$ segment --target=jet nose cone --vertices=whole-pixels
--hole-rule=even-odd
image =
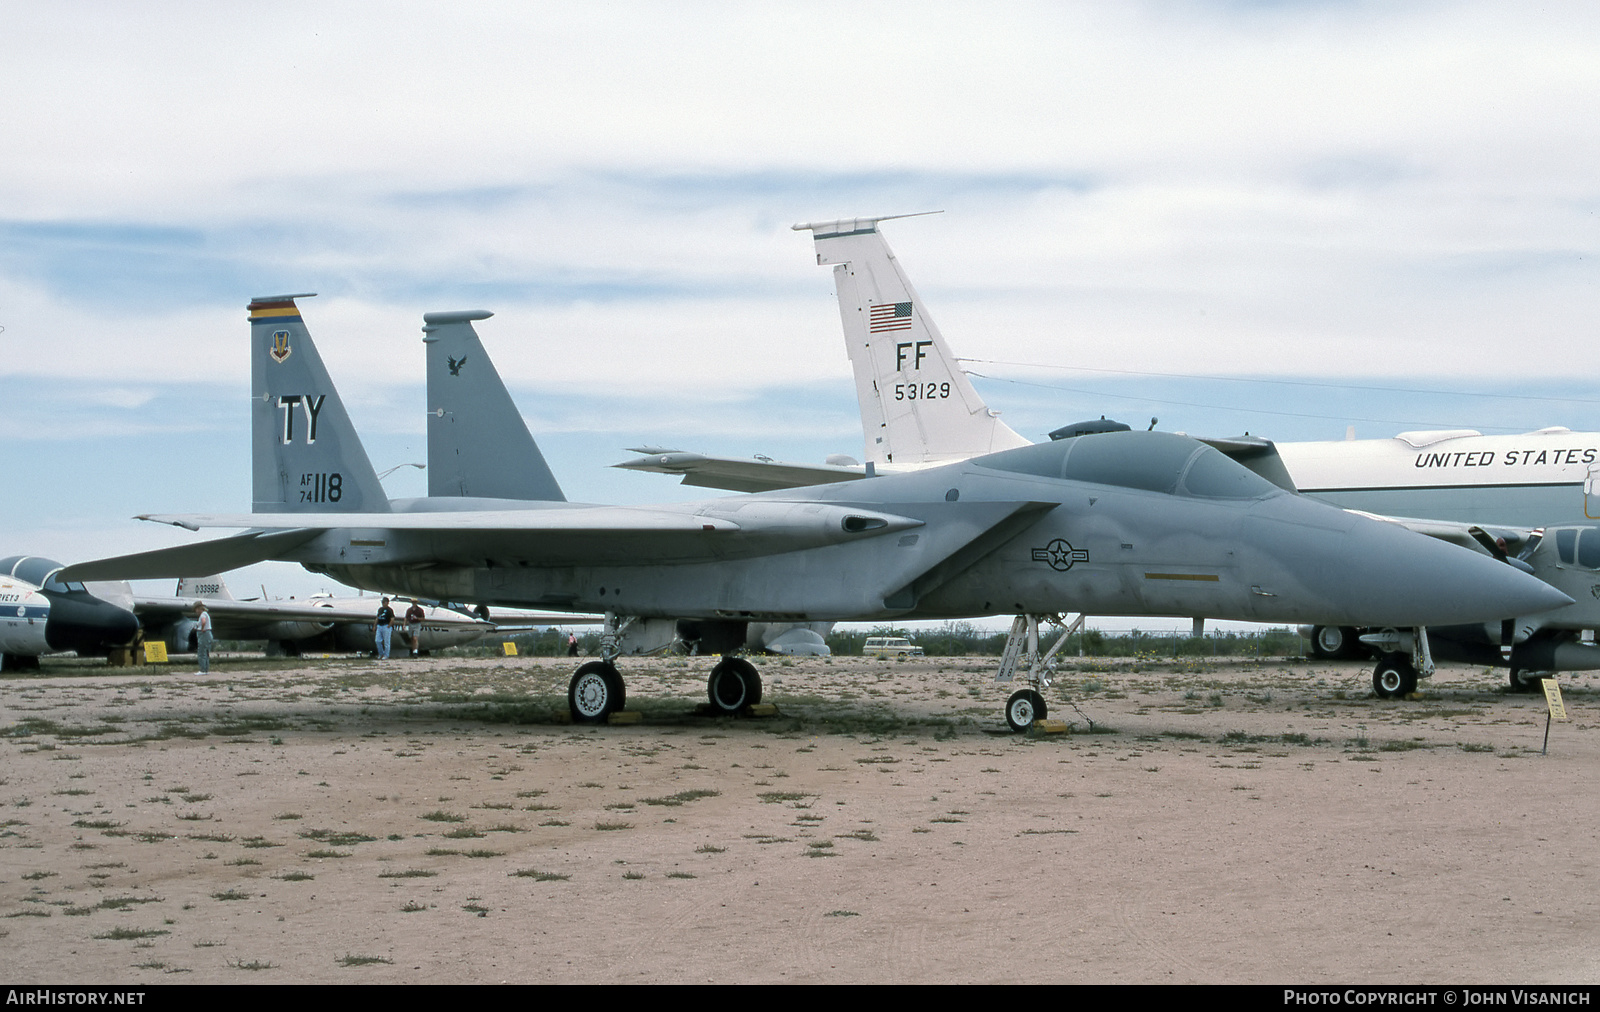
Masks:
[[[1298,589],[1330,614],[1316,621],[1329,625],[1426,626],[1484,622],[1543,612],[1572,603],[1572,599],[1548,584],[1488,556],[1407,530],[1399,525],[1348,514],[1340,521],[1307,512],[1293,525],[1269,522],[1290,580],[1298,582]]]
[[[101,653],[110,648],[126,646],[132,642],[140,629],[139,620],[130,610],[80,594],[57,597],[53,602],[46,637],[52,648],[90,654]]]
[[[141,629],[141,624],[138,618],[131,612],[118,608],[118,613],[110,619],[108,637],[111,641],[126,644],[133,641]]]
[[[1406,618],[1389,618],[1381,624],[1452,625],[1471,615],[1466,621],[1490,621],[1543,612],[1572,603],[1572,599],[1551,585],[1492,558],[1469,549],[1396,528],[1409,536],[1406,545],[1366,566],[1370,589],[1359,607]],[[1388,547],[1388,539],[1373,535],[1367,547],[1380,553]],[[1365,532],[1357,540],[1368,541]]]

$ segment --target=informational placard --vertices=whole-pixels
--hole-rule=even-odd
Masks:
[[[1553,678],[1545,678],[1540,680],[1544,691],[1547,704],[1547,722],[1544,737],[1544,744],[1541,754],[1548,754],[1549,729],[1553,720],[1565,721],[1569,719],[1564,707],[1564,704],[1557,680]]]
[[[1541,681],[1551,719],[1564,721],[1569,719],[1564,707],[1564,704],[1557,679],[1546,678]]]

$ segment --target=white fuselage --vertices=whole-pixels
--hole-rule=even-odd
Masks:
[[[1600,521],[1600,496],[1588,494],[1600,466],[1600,433],[1550,428],[1519,435],[1483,435],[1470,430],[1408,432],[1389,439],[1291,443],[1277,443],[1279,454],[1299,490],[1334,505],[1394,516],[1531,527]]]
[[[424,606],[425,619],[419,624],[417,649],[425,651],[439,650],[472,642],[495,630],[494,625],[449,609],[433,606]],[[345,623],[335,627],[336,640],[342,649],[357,650],[372,649],[373,627],[367,624]],[[374,620],[381,601],[376,596],[337,599],[329,598],[312,599],[314,606],[324,606],[341,612],[368,611]],[[395,614],[393,622],[394,636],[399,637],[407,628],[404,617],[409,601],[390,601]]]
[[[46,640],[46,627],[50,610],[50,602],[31,584],[8,577],[0,577],[0,653],[34,657],[51,652]]]

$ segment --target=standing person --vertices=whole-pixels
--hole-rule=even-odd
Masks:
[[[197,626],[197,648],[199,672],[203,674],[209,673],[210,654],[214,639],[212,621],[208,610],[202,602],[196,602],[193,609]]]
[[[574,657],[578,656],[578,641],[575,633],[569,631],[567,647],[567,656]]]
[[[426,616],[424,610],[419,603],[413,600],[404,617],[407,637],[410,643],[410,655],[413,659],[419,656],[419,637],[422,624]]]
[[[395,618],[394,612],[389,603],[389,599],[385,596],[381,600],[380,607],[376,614],[374,629],[375,656],[379,659],[389,659],[391,646],[392,626]]]

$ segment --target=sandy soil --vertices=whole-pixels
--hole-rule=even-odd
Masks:
[[[1592,869],[1600,812],[1591,783],[1600,752],[1596,680],[1580,676],[1563,684],[1572,722],[1556,725],[1543,757],[1544,700],[1503,693],[1501,673],[1444,669],[1418,701],[1377,701],[1361,664],[1075,662],[1046,696],[1075,733],[1034,739],[1003,733],[1001,688],[982,659],[763,661],[774,718],[729,720],[694,715],[705,688],[703,661],[628,660],[629,702],[641,724],[592,728],[564,725],[566,660],[270,661],[237,657],[205,677],[176,666],[129,675],[60,661],[37,676],[0,678],[0,977],[35,982],[602,982],[607,981],[1592,982],[1600,977],[1600,895]]]

